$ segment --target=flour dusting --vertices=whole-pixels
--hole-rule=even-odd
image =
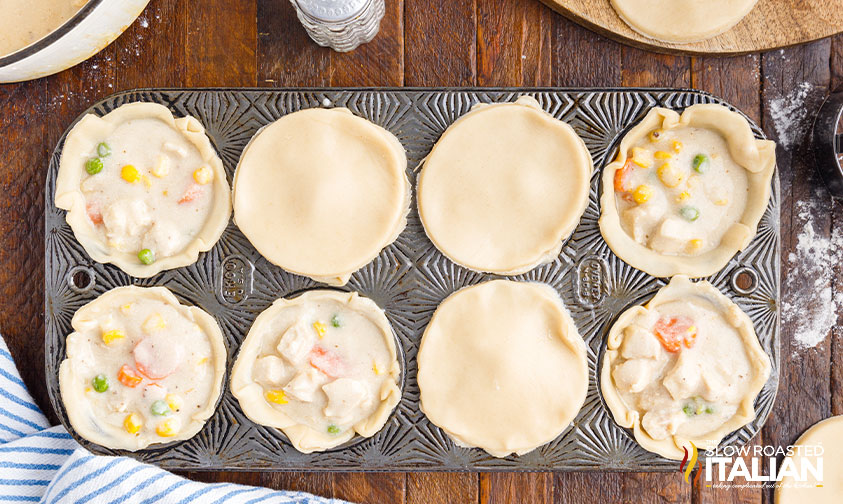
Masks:
[[[806,279],[805,285],[796,284],[796,288],[790,291],[789,300],[784,300],[782,306],[782,318],[784,322],[794,323],[794,341],[798,349],[814,348],[825,340],[837,323],[837,313],[843,309],[843,293],[832,294],[833,267],[843,262],[843,232],[837,231],[830,237],[818,235],[815,226],[813,215],[824,210],[812,202],[798,201],[795,205],[798,220],[802,227],[797,239],[796,250],[788,255],[785,271],[787,277]]]
[[[771,100],[769,104],[769,110],[779,142],[786,149],[791,147],[807,133],[811,125],[809,114],[806,105],[806,101],[814,87],[811,83],[803,82],[790,91],[787,95]]]

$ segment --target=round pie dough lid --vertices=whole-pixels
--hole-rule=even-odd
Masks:
[[[382,249],[394,241],[405,226],[409,208],[410,188],[406,173],[406,155],[399,141],[388,131],[352,114],[346,109],[307,109],[284,116],[260,130],[244,150],[234,177],[234,214],[237,225],[259,252],[271,262],[291,272],[334,285],[344,285],[352,273],[374,259]]]
[[[775,504],[838,504],[843,494],[843,415],[828,418],[819,422],[808,429],[796,442],[795,446],[812,449],[811,455],[795,453],[790,459],[793,461],[795,470],[801,473],[804,464],[810,464],[814,469],[818,467],[819,459],[822,459],[823,471],[823,480],[818,482],[808,470],[808,481],[796,481],[792,476],[784,476],[775,493]],[[814,455],[818,450],[822,454],[818,457]],[[777,470],[782,470],[783,465],[779,465]]]
[[[561,299],[553,289],[543,284],[496,280],[463,289],[451,295],[438,307],[425,331],[418,355],[418,378],[421,408],[430,421],[445,431],[461,446],[479,447],[496,457],[526,453],[558,437],[569,425],[584,404],[588,383],[588,370],[585,345]]]
[[[548,115],[532,97],[522,97],[516,102],[476,106],[447,129],[431,151],[419,176],[418,189],[419,212],[427,234],[439,250],[454,262],[473,270],[503,274],[519,274],[557,258],[565,241],[577,225],[588,203],[590,177],[593,169],[591,157],[584,143],[569,125]]]
[[[755,6],[758,0],[612,0],[612,4],[618,14],[633,30],[647,37],[665,42],[680,43],[688,43],[708,39],[729,30],[744,18]]]

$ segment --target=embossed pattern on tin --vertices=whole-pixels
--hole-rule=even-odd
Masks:
[[[535,97],[550,114],[571,124],[587,145],[595,163],[588,209],[556,261],[510,279],[548,283],[561,294],[587,344],[590,382],[586,402],[569,429],[552,442],[522,456],[497,459],[480,450],[457,447],[447,435],[427,421],[419,409],[415,358],[422,332],[439,303],[457,289],[496,277],[458,267],[439,253],[425,235],[413,202],[406,230],[379,257],[354,274],[346,288],[358,291],[383,307],[397,335],[403,372],[402,399],[382,431],[370,439],[355,438],[344,446],[322,453],[302,454],[294,450],[279,431],[250,423],[226,388],[215,415],[193,439],[128,455],[169,469],[202,470],[223,469],[328,471],[373,470],[477,470],[486,471],[601,470],[674,471],[677,464],[641,449],[629,433],[615,424],[600,395],[597,376],[607,331],[618,315],[629,306],[647,301],[666,282],[629,267],[613,255],[601,237],[598,225],[600,169],[611,159],[622,134],[656,105],[680,109],[695,103],[723,103],[718,99],[698,91],[620,89],[342,90],[143,90],[118,93],[95,104],[89,111],[102,115],[124,103],[142,100],[165,104],[177,115],[191,114],[203,122],[231,177],[243,148],[258,129],[287,113],[308,107],[341,106],[395,133],[408,152],[408,174],[415,183],[415,169],[447,126],[479,102],[513,101],[523,93]],[[46,187],[45,244],[45,334],[46,372],[51,401],[64,425],[69,427],[58,389],[57,368],[64,356],[64,343],[74,311],[116,285],[165,285],[183,302],[194,304],[214,315],[221,325],[230,352],[229,367],[254,317],[278,298],[319,286],[314,281],[282,271],[261,257],[231,222],[217,245],[192,265],[142,280],[133,279],[112,266],[93,263],[75,239],[61,212],[53,204],[56,171],[64,137],[51,158]],[[709,281],[736,302],[752,319],[762,345],[773,363],[772,375],[756,401],[756,420],[725,438],[725,444],[743,445],[758,432],[772,409],[779,376],[779,300],[780,280],[779,185],[775,176],[772,198],[752,244]],[[758,279],[751,291],[737,292],[732,288],[732,273],[738,268],[750,269]],[[70,271],[93,274],[86,289],[70,288]],[[88,449],[101,454],[121,454],[80,439]]]

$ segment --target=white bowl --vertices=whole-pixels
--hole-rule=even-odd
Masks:
[[[119,36],[140,14],[150,0],[91,0],[77,12],[77,13],[58,28],[40,40],[22,49],[0,58],[0,83],[17,82],[35,79],[56,73],[75,65],[89,58],[104,48]]]

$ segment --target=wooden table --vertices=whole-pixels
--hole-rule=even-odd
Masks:
[[[782,189],[783,301],[802,310],[807,295],[823,286],[843,295],[843,269],[835,263],[836,276],[817,285],[809,270],[788,259],[808,218],[820,238],[843,232],[843,206],[832,201],[818,178],[804,148],[805,126],[827,91],[843,83],[843,37],[769,53],[731,58],[695,58],[655,54],[617,44],[571,23],[535,0],[387,0],[387,13],[376,40],[350,54],[337,54],[314,45],[307,37],[286,0],[153,0],[142,16],[116,42],[85,63],[55,76],[22,84],[0,86],[0,326],[30,390],[44,410],[51,411],[44,384],[43,327],[43,233],[44,177],[50,152],[68,123],[94,101],[116,91],[140,87],[253,86],[656,86],[700,88],[725,98],[760,123],[771,138],[795,139],[793,149],[778,149]],[[232,481],[284,489],[296,489],[368,503],[591,502],[771,502],[771,494],[756,490],[691,489],[678,472],[667,474],[622,473],[496,474],[385,473],[381,474],[195,473],[189,476],[203,481]],[[843,413],[843,368],[832,363],[841,359],[843,333],[837,331],[814,349],[798,350],[793,336],[803,316],[782,324],[782,374],[776,407],[757,442],[775,445],[792,443],[803,429],[826,416]],[[790,107],[791,116],[803,119],[787,129],[781,109],[804,96],[805,106]],[[798,201],[813,203],[812,215],[796,211]]]

